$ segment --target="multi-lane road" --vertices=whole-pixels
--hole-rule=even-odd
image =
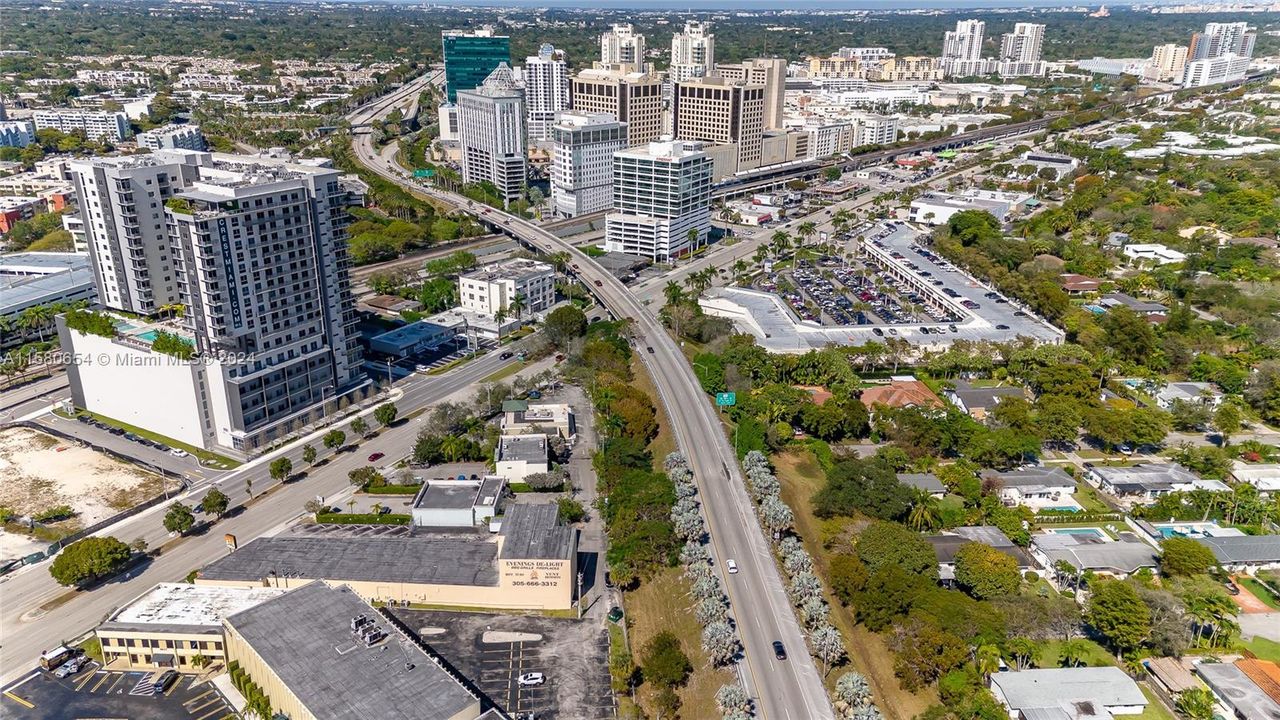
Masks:
[[[481,219],[541,252],[568,252],[575,273],[615,317],[632,319],[634,342],[657,387],[678,442],[697,478],[711,533],[714,555],[722,562],[733,557],[740,572],[723,576],[745,651],[740,673],[747,690],[756,700],[761,717],[777,720],[825,720],[835,717],[816,666],[804,649],[806,644],[768,544],[755,517],[753,505],[744,488],[736,456],[686,359],[653,314],[619,281],[574,246],[533,223],[496,209],[472,208],[467,198],[414,183],[375,149],[368,135],[356,135],[352,142],[359,160],[382,177],[464,211],[475,212]],[[771,646],[778,639],[791,649],[789,661],[776,660]]]

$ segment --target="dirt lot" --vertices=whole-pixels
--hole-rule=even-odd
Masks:
[[[14,427],[0,430],[0,476],[5,480],[0,486],[0,504],[20,516],[28,516],[62,506],[69,506],[74,514],[72,518],[55,523],[48,528],[61,536],[98,522],[162,492],[167,481],[174,490],[178,484],[91,450],[27,428]],[[43,548],[48,544],[24,535],[0,530],[0,559],[15,558]]]
[[[607,720],[615,717],[609,682],[607,632],[598,618],[580,621],[529,615],[511,615],[396,609],[395,614],[495,704],[510,714],[533,712],[538,720]],[[546,674],[546,684],[522,688],[516,678],[532,671]]]

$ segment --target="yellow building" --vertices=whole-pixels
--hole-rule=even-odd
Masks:
[[[576,582],[577,530],[558,523],[558,508],[554,505],[516,505],[507,510],[497,535],[478,530],[443,532],[411,527],[380,527],[378,534],[368,534],[368,527],[332,525],[299,526],[281,535],[256,539],[202,569],[194,582],[199,585],[293,589],[320,579],[332,586],[345,585],[367,601],[448,605],[502,609],[567,609],[573,606]]]
[[[101,644],[105,664],[108,669],[132,670],[173,669],[183,672],[199,672],[193,659],[200,656],[212,663],[221,663],[225,655],[222,628],[222,618],[284,594],[285,591],[272,588],[199,586],[183,583],[161,583],[121,608],[94,631]]]
[[[504,717],[495,710],[484,711],[481,698],[424,645],[412,638],[392,619],[374,609],[349,588],[312,583],[228,617],[223,622],[232,678],[243,677],[258,687],[270,702],[272,713],[296,720],[329,720],[413,718],[417,720],[497,720]]]

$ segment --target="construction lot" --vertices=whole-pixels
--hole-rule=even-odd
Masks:
[[[72,720],[80,718],[133,718],[151,720],[220,720],[234,714],[223,698],[209,683],[196,683],[196,676],[182,675],[162,694],[156,694],[150,681],[154,673],[138,671],[106,671],[94,663],[82,671],[66,678],[57,678],[51,672],[37,671],[6,689],[0,697],[0,717],[17,720]]]
[[[609,682],[607,633],[597,617],[580,621],[529,615],[509,615],[397,609],[392,612],[467,679],[494,704],[516,718],[529,712],[538,720],[603,720],[616,717]],[[545,674],[545,684],[521,687],[518,677],[536,672]]]

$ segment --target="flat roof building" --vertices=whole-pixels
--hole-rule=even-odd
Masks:
[[[502,429],[504,435],[519,435],[527,433],[543,433],[553,430],[561,437],[567,439],[576,436],[576,418],[572,407],[567,404],[531,404],[525,400],[509,400],[503,402],[502,408],[503,412]]]
[[[542,434],[527,434],[523,435],[502,435],[495,451],[496,473],[507,478],[511,483],[521,482],[529,475],[548,472],[550,468],[547,436]]]
[[[506,203],[519,199],[525,190],[527,182],[527,135],[524,90],[514,78],[511,68],[505,62],[498,65],[477,87],[458,91],[459,142],[462,156],[462,180],[467,183],[491,182]]]
[[[379,527],[376,535],[351,526],[333,525],[297,526],[279,535],[255,539],[201,569],[194,583],[198,585],[293,588],[319,580],[331,585],[347,585],[365,600],[516,609],[565,609],[573,606],[578,531],[558,522],[556,505],[514,505],[507,510],[497,535],[478,530],[433,531],[411,527]]]
[[[514,258],[487,266],[459,275],[459,301],[462,309],[494,318],[501,309],[507,318],[532,319],[548,311],[555,300],[555,268],[549,264],[525,258]]]
[[[452,103],[457,101],[457,93],[462,90],[471,90],[479,86],[501,63],[511,63],[509,36],[495,35],[492,27],[485,27],[474,31],[458,30],[447,30],[442,33],[442,39],[447,95],[447,100]]]
[[[1235,663],[1221,663],[1201,662],[1196,665],[1195,670],[1210,688],[1218,700],[1231,709],[1235,716],[1249,720],[1280,720],[1280,704],[1267,693],[1241,666],[1242,660]]]
[[[182,672],[199,672],[202,668],[192,661],[197,655],[213,663],[225,663],[225,646],[222,631],[222,619],[284,594],[284,590],[275,588],[202,586],[185,583],[160,583],[116,611],[94,630],[101,644],[105,667],[112,669],[173,669]]]
[[[687,80],[676,84],[672,101],[673,133],[676,138],[726,145],[733,145],[736,151],[733,173],[760,167],[765,114],[765,88],[763,84],[740,84],[728,82],[724,77],[711,76]]]
[[[506,478],[498,476],[489,476],[481,478],[462,477],[430,480],[425,482],[414,499],[411,511],[413,525],[419,527],[473,527],[486,524],[498,513],[506,490]]]
[[[268,696],[272,709],[294,720],[365,720],[369,718],[415,720],[477,720],[483,712],[481,698],[424,645],[415,641],[346,586],[330,587],[316,582],[228,617],[224,622],[229,657]]]
[[[993,673],[990,678],[991,689],[996,698],[1010,710],[1010,715],[1035,720],[1082,720],[1088,719],[1106,720],[1113,715],[1140,715],[1149,703],[1141,688],[1122,669],[1115,667],[1077,667],[1067,668],[1039,669]]]
[[[89,256],[81,253],[61,253],[25,252],[0,255],[0,317],[11,321],[2,343],[6,345],[37,333],[17,326],[16,319],[27,308],[61,302],[72,303],[82,300],[92,302],[96,300],[97,294]]]
[[[710,204],[712,161],[696,142],[662,141],[617,152],[613,157],[613,211],[607,215],[605,250],[645,257],[657,262],[667,262],[690,252],[704,241],[711,229]]]
[[[635,71],[634,66],[625,64],[585,70],[572,78],[572,103],[575,113],[605,113],[626,124],[626,145],[633,146],[657,140],[663,132],[663,81],[661,75]]]
[[[135,137],[139,147],[153,150],[172,149],[181,149],[197,151],[207,151],[207,143],[198,125],[180,125],[172,124],[140,133]]]
[[[612,155],[626,145],[627,125],[606,113],[563,112],[559,114],[550,131],[553,142],[550,181],[554,212],[559,216],[570,217],[607,210],[612,205]]]
[[[397,357],[406,357],[425,350],[434,350],[450,342],[456,341],[458,334],[458,327],[438,324],[425,320],[420,320],[377,335],[370,339],[370,350],[374,352]]]

